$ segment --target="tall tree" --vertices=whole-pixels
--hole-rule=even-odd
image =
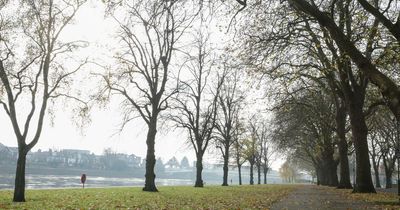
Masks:
[[[246,142],[245,143],[245,156],[250,165],[250,179],[249,184],[252,185],[254,184],[254,166],[257,162],[258,152],[258,128],[256,122],[254,122],[254,117],[250,120],[249,127],[250,135]],[[258,180],[260,183],[260,172],[258,175]]]
[[[334,117],[332,113],[333,104],[329,96],[321,90],[316,89],[318,86],[311,88],[310,85],[308,89],[304,89],[300,92],[296,90],[297,96],[293,95],[289,98],[280,102],[275,108],[274,125],[274,140],[277,144],[278,148],[294,156],[300,160],[312,164],[315,169],[318,184],[333,186],[338,186],[337,169],[338,162],[335,158],[335,143],[333,134],[334,130]]]
[[[373,170],[374,168],[375,184],[376,188],[381,188],[379,173],[379,169],[382,156],[380,151],[379,148],[378,136],[375,132],[375,129],[372,129],[371,132],[369,140],[370,146],[369,152],[370,152],[371,159]]]
[[[290,183],[294,183],[296,181],[297,175],[298,172],[296,167],[290,160],[286,160],[281,166],[279,170],[280,177],[286,182]]]
[[[330,59],[328,55],[332,53],[326,53],[322,44],[321,38],[317,34],[318,29],[312,27],[307,19],[304,16],[305,28],[310,36],[315,49],[310,51],[315,52],[314,56],[320,61],[321,65],[319,71],[326,77],[330,92],[334,101],[335,109],[336,134],[338,138],[338,143],[340,166],[340,180],[338,188],[342,188],[351,189],[352,187],[350,180],[350,173],[348,159],[348,145],[346,137],[346,128],[347,106],[345,94],[347,89],[348,85],[342,85],[341,83],[347,84],[348,82],[345,77],[340,77],[336,76],[334,66],[331,62],[331,60],[335,60],[335,57]],[[336,50],[331,47],[326,47],[331,50]],[[325,37],[325,41],[330,39],[329,37]],[[324,32],[323,35],[327,35]],[[331,54],[335,54],[334,52]]]
[[[185,65],[184,69],[191,75],[187,80],[181,79],[181,91],[175,96],[175,101],[177,105],[172,108],[178,111],[171,119],[180,127],[186,129],[188,133],[188,139],[195,151],[196,157],[196,176],[195,187],[204,187],[202,176],[203,164],[203,157],[209,145],[210,141],[213,137],[213,133],[216,126],[217,107],[220,88],[223,82],[223,74],[220,78],[213,69],[215,63],[209,41],[209,34],[206,34],[200,26],[195,35],[195,42],[194,47],[195,55],[189,55],[188,60]],[[219,77],[216,81],[211,81],[211,77]],[[201,25],[204,24],[202,20]]]
[[[243,135],[245,130],[243,125],[240,121],[239,117],[237,115],[235,118],[236,121],[234,130],[234,134],[233,139],[234,137],[233,149],[234,157],[236,165],[238,169],[238,179],[239,185],[242,185],[242,175],[241,170],[242,172],[242,166],[246,161],[244,148],[245,136]]]
[[[340,81],[335,73],[335,65],[330,63],[336,59],[330,57],[332,53],[330,53],[328,48],[324,44],[324,34],[320,29],[318,25],[314,23],[306,16],[289,10],[285,4],[279,4],[272,6],[265,2],[262,7],[254,6],[250,12],[248,19],[251,22],[246,22],[243,28],[243,35],[247,37],[239,49],[246,63],[254,68],[258,72],[262,72],[264,79],[266,75],[276,81],[287,84],[283,88],[287,88],[291,89],[292,84],[304,86],[302,88],[308,88],[303,84],[294,83],[300,78],[310,80],[314,80],[320,83],[324,80],[324,91],[328,92],[335,101],[336,123],[336,132],[339,139],[338,147],[339,149],[341,173],[339,187],[342,188],[351,188],[349,168],[348,167],[348,146],[346,138],[346,119],[347,113],[344,95]],[[267,25],[272,24],[272,28],[260,28],[259,25]],[[288,28],[280,27],[287,24]],[[276,92],[276,89],[269,92]],[[258,20],[251,21],[253,18]],[[280,95],[286,93],[277,93]]]
[[[253,38],[259,43],[256,47],[265,47],[267,43],[274,43],[265,51],[270,53],[279,52],[278,56],[282,54],[282,49],[290,55],[283,58],[267,60],[262,58],[255,61],[260,63],[284,61],[272,69],[276,72],[284,66],[296,67],[303,70],[306,65],[310,69],[317,68],[328,78],[338,78],[336,82],[340,88],[331,87],[335,92],[335,98],[339,99],[337,104],[338,128],[343,128],[343,121],[345,114],[341,114],[345,103],[350,116],[351,127],[357,155],[358,168],[357,173],[358,180],[357,185],[354,190],[356,192],[374,192],[372,181],[370,177],[370,169],[366,136],[367,138],[367,132],[363,110],[365,102],[365,95],[366,89],[372,74],[361,69],[360,60],[355,61],[348,51],[349,46],[366,46],[363,52],[357,49],[359,55],[365,56],[365,60],[371,61],[371,57],[377,57],[373,46],[377,39],[377,22],[373,20],[365,22],[361,19],[352,17],[356,15],[360,16],[365,15],[356,4],[352,4],[351,1],[335,1],[331,3],[322,3],[322,1],[296,1],[292,0],[282,4],[281,10],[274,13],[267,13],[268,19],[275,15],[288,16],[282,18],[286,21],[278,21],[278,25],[286,24],[291,28],[284,33],[276,33],[276,30],[272,30],[269,37],[262,37],[250,33]],[[318,10],[320,15],[332,20],[332,24],[338,23],[335,29],[335,33],[340,33],[341,38],[347,40],[348,44],[338,43],[337,34],[332,34],[332,30],[327,25],[326,19],[321,20],[309,11],[304,11],[311,8]],[[307,64],[295,62],[293,66],[293,57],[299,57],[301,48],[305,48],[308,55],[316,54],[317,61],[313,61]],[[345,134],[343,136],[343,129],[338,129],[340,139],[341,161],[346,162]],[[349,182],[347,169],[343,168],[343,177],[347,177],[343,181],[343,185],[349,186]],[[307,36],[302,33],[308,28],[310,28],[312,33]],[[310,48],[308,41],[310,40],[315,43],[315,47]],[[284,73],[282,77],[287,78],[288,73]],[[371,26],[372,30],[366,30],[364,29]],[[333,77],[329,76],[329,72],[333,72]],[[325,12],[322,12],[318,9],[322,7]],[[253,55],[257,54],[257,48],[253,47],[256,51]],[[246,0],[241,2],[246,6]],[[288,46],[293,46],[289,52]],[[308,73],[307,76],[316,77]],[[322,68],[318,67],[322,62]],[[394,94],[397,91],[392,88]],[[386,78],[381,80],[389,79],[386,74]],[[395,50],[389,49],[392,53]],[[342,167],[348,164],[341,164]],[[300,71],[300,76],[304,73]],[[387,100],[387,95],[383,95]],[[255,32],[257,28],[251,31]],[[382,76],[384,74],[376,73]],[[309,61],[308,57],[305,61]]]
[[[268,154],[267,141],[267,132],[268,132],[265,120],[260,117],[253,116],[250,123],[250,129],[252,134],[252,136],[254,131],[255,139],[255,144],[256,144],[251,153],[253,153],[253,154],[255,158],[255,162],[257,169],[257,184],[261,184],[261,174],[263,170],[264,176],[264,181],[266,184],[266,174],[268,171],[267,166],[268,168],[268,164],[269,156],[272,154]]]
[[[0,6],[1,13],[0,34],[1,55],[0,64],[0,102],[12,125],[18,144],[18,155],[13,202],[25,202],[25,178],[26,154],[39,142],[49,102],[62,97],[77,99],[70,94],[69,87],[71,79],[83,64],[78,64],[78,67],[72,69],[70,64],[68,69],[62,59],[69,59],[72,51],[84,46],[84,42],[63,42],[60,37],[66,27],[70,24],[79,8],[85,0],[63,1],[49,0],[51,1],[26,1],[19,3],[2,2]],[[14,12],[4,12],[8,10]]]
[[[276,151],[273,147],[270,137],[269,132],[269,126],[268,128],[266,121],[262,122],[262,123],[260,139],[260,145],[262,149],[260,161],[261,161],[261,166],[263,174],[263,183],[267,185],[267,175],[272,164],[274,160],[274,158]]]
[[[175,1],[153,0],[151,1],[118,1],[118,3],[111,1],[108,3],[110,13],[118,23],[120,27],[119,38],[123,45],[120,52],[115,55],[120,65],[118,69],[103,76],[106,86],[108,90],[123,97],[127,112],[124,118],[124,125],[139,115],[147,125],[148,129],[146,140],[147,147],[146,162],[146,170],[144,191],[158,191],[155,184],[155,177],[154,168],[156,160],[155,157],[155,141],[156,139],[158,118],[161,112],[169,108],[168,101],[177,91],[176,85],[169,86],[168,80],[172,77],[171,64],[174,56],[174,52],[178,49],[177,43],[182,37],[192,21],[196,13],[191,11],[186,1]],[[120,21],[118,18],[120,14],[126,15]],[[183,6],[188,9],[182,10]]]
[[[233,135],[234,137],[234,130],[236,121],[235,118],[238,115],[234,114],[240,109],[240,104],[244,98],[241,95],[239,88],[239,80],[240,74],[237,69],[226,62],[223,63],[224,77],[224,82],[221,87],[218,97],[218,102],[219,108],[217,112],[218,116],[217,118],[216,133],[216,146],[220,149],[223,159],[223,181],[222,186],[228,186],[228,169],[230,154],[230,149],[234,142]]]
[[[372,149],[379,149],[385,171],[386,184],[385,188],[392,188],[392,176],[395,169],[396,157],[396,149],[399,145],[399,130],[398,126],[397,121],[389,110],[385,109],[377,110],[379,114],[374,118],[375,123],[379,125],[374,133],[378,139],[377,144],[377,148]]]

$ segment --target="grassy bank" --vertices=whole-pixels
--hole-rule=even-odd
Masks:
[[[266,209],[274,202],[288,193],[295,188],[295,186],[285,185],[257,185],[255,186],[231,186],[227,187],[215,186],[209,186],[202,188],[196,188],[187,186],[167,187],[159,187],[160,192],[156,193],[144,192],[139,188],[103,188],[81,189],[43,190],[28,190],[26,193],[27,202],[20,204],[11,202],[12,198],[12,191],[0,191],[0,209],[128,209],[126,208],[135,209]]]

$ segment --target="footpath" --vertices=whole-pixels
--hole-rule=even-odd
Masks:
[[[319,209],[326,210],[330,209],[339,210],[347,210],[370,209],[380,209],[373,205],[373,204],[361,201],[355,201],[345,197],[337,191],[333,190],[328,187],[324,187],[312,185],[303,185],[289,194],[289,195],[277,202],[272,205],[271,210],[310,210]]]

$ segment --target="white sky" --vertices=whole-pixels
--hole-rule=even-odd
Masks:
[[[44,150],[53,149],[82,149],[89,150],[97,154],[101,154],[105,148],[109,147],[118,152],[137,155],[143,157],[146,155],[146,146],[145,141],[147,128],[141,119],[129,124],[122,133],[117,133],[122,119],[118,105],[118,102],[111,102],[106,109],[94,109],[92,113],[91,124],[84,130],[83,134],[74,124],[71,117],[72,113],[67,110],[59,107],[55,112],[54,126],[51,126],[49,115],[47,115],[42,134],[38,144],[34,147],[33,151],[40,149]],[[80,9],[76,16],[74,24],[67,27],[63,33],[62,38],[66,40],[85,40],[91,43],[90,47],[86,48],[81,52],[83,56],[90,55],[101,59],[109,56],[110,46],[115,46],[116,42],[115,38],[112,38],[117,27],[114,21],[109,19],[104,20],[104,7],[98,0],[91,0]],[[185,141],[186,135],[181,130],[174,131],[158,130],[156,142],[156,156],[162,158],[164,162],[175,155],[179,160],[186,156],[189,158],[191,165],[195,158],[194,152],[191,148]],[[0,126],[2,130],[0,134],[0,143],[10,146],[18,146],[10,123],[3,110],[0,110]],[[218,159],[220,155],[214,152],[206,155],[205,162],[214,162]],[[282,161],[278,160],[272,167],[276,170],[279,168]]]

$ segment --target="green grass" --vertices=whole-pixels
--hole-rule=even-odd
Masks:
[[[217,186],[209,186],[202,188],[196,188],[188,186],[164,187],[159,187],[159,192],[155,193],[151,192],[143,192],[140,187],[124,188],[104,188],[70,189],[40,190],[27,190],[26,195],[27,202],[23,203],[11,203],[13,191],[0,191],[0,209],[266,209],[273,203],[286,195],[296,187],[289,185],[256,185],[254,186],[231,186],[227,187]]]

